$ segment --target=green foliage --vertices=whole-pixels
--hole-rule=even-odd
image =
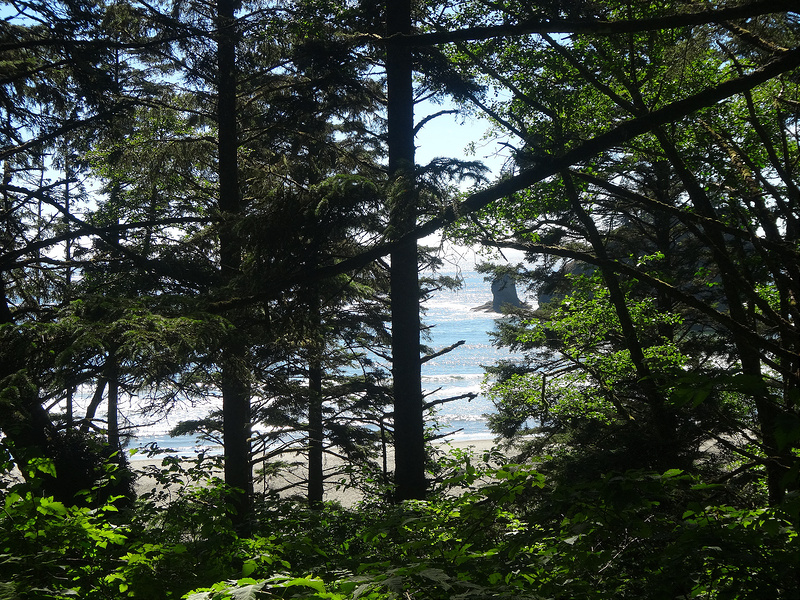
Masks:
[[[489,382],[489,393],[499,410],[488,419],[495,431],[511,439],[529,431],[525,424],[533,420],[546,430],[562,432],[572,428],[594,424],[604,426],[646,419],[649,407],[642,397],[630,351],[621,336],[619,319],[609,299],[609,292],[598,273],[592,275],[568,276],[572,291],[560,300],[554,300],[532,317],[518,316],[514,324],[504,323],[497,335],[502,342],[531,352],[527,365],[521,365],[515,370],[504,364],[488,370],[498,378]],[[681,315],[659,312],[652,298],[638,298],[631,295],[627,299],[627,308],[639,336],[652,341],[643,351],[644,359],[654,378],[662,383],[665,394],[683,377],[689,359],[674,341],[658,334],[664,329],[682,325]],[[550,366],[537,369],[529,367],[538,361]],[[548,359],[556,350],[558,358]]]
[[[238,18],[223,28],[210,5],[188,2],[86,2],[33,0],[15,3],[0,25],[2,44],[3,211],[0,217],[0,423],[5,474],[0,519],[0,597],[16,598],[466,598],[797,598],[798,564],[798,344],[798,80],[795,68],[719,101],[707,95],[767,67],[784,70],[797,52],[797,14],[779,2],[768,15],[760,2],[706,2],[680,26],[662,26],[661,17],[680,18],[688,3],[645,0],[412,3],[419,33],[475,27],[458,42],[416,46],[417,98],[447,93],[481,108],[514,147],[498,187],[471,197],[469,207],[496,201],[452,227],[457,239],[525,249],[536,265],[512,270],[542,294],[539,311],[502,320],[497,340],[527,354],[523,362],[492,368],[493,428],[510,442],[525,438],[520,457],[455,452],[434,462],[428,500],[388,505],[385,474],[372,461],[379,435],[354,420],[384,428],[388,401],[384,374],[367,354],[385,355],[387,293],[385,263],[364,260],[364,250],[397,236],[387,222],[386,199],[398,195],[384,173],[384,91],[377,65],[398,40],[375,42],[383,32],[384,3],[225,1]],[[271,425],[263,443],[284,435],[329,442],[350,457],[349,480],[371,496],[356,510],[319,502],[312,510],[292,500],[259,497],[250,516],[236,513],[241,492],[223,485],[219,465],[202,457],[189,466],[171,458],[147,472],[153,486],[132,503],[124,470],[104,461],[117,450],[83,434],[98,420],[48,414],[85,382],[101,392],[109,380],[131,393],[146,390],[158,412],[180,397],[199,398],[211,388],[264,399],[253,411],[227,411],[242,431],[251,420]],[[481,165],[439,158],[415,170],[420,218],[452,219],[455,181],[484,181]],[[671,122],[634,138],[616,133],[671,108]],[[225,420],[212,415],[181,427],[217,436]],[[224,42],[235,41],[236,64],[220,70]],[[742,20],[703,16],[716,9],[739,10]],[[558,35],[518,33],[537,22]],[[231,115],[215,114],[227,91]],[[12,456],[26,482],[11,481]],[[249,467],[246,447],[233,467]],[[240,187],[220,190],[233,173]],[[414,307],[420,290],[404,289]],[[344,376],[354,366],[364,377]]]
[[[237,579],[194,591],[188,598],[290,597],[295,598],[395,598],[403,597],[458,598],[484,597],[575,598],[644,597],[730,598],[750,595],[792,598],[791,583],[798,571],[796,555],[797,534],[790,515],[791,503],[778,510],[742,509],[707,504],[722,488],[702,483],[681,471],[613,473],[583,484],[551,482],[537,470],[517,465],[491,466],[496,454],[476,457],[456,452],[441,465],[450,475],[430,502],[409,502],[366,515],[333,509],[337,520],[351,523],[336,534],[342,543],[338,548],[306,540],[317,559],[305,560],[299,555],[289,571],[273,577]],[[295,516],[295,529],[314,523]]]
[[[797,528],[800,503],[794,495],[774,509],[740,506],[726,501],[737,497],[726,484],[704,481],[676,468],[661,474],[647,471],[612,472],[580,483],[548,475],[537,466],[511,463],[496,449],[480,454],[454,449],[437,460],[437,486],[428,501],[410,501],[394,506],[374,502],[348,509],[329,503],[314,511],[291,500],[265,499],[257,505],[255,533],[247,539],[238,537],[222,505],[229,496],[210,465],[197,464],[185,469],[168,460],[150,492],[131,510],[117,511],[113,501],[97,509],[69,506],[40,495],[27,484],[16,484],[4,492],[0,581],[8,598],[183,598],[199,600],[284,597],[311,600],[356,598],[387,599],[410,597],[442,598],[685,598],[793,597],[800,566]]]
[[[90,599],[113,597],[116,589],[108,576],[114,569],[125,545],[130,542],[130,530],[117,506],[120,497],[110,497],[106,503],[94,508],[83,506],[70,506],[40,494],[34,478],[34,484],[18,483],[5,490],[2,495],[3,513],[0,523],[0,580],[11,598],[59,599],[78,597]],[[87,495],[103,491],[99,490],[86,490]],[[46,471],[52,468],[39,464]]]

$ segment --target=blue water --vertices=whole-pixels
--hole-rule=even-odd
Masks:
[[[462,340],[466,342],[449,353],[426,362],[423,366],[423,386],[428,402],[472,392],[478,394],[472,401],[463,399],[437,405],[429,419],[429,425],[437,424],[439,433],[454,441],[491,438],[485,415],[493,411],[493,406],[483,393],[485,375],[483,367],[510,356],[509,351],[495,347],[489,334],[500,314],[470,310],[491,300],[490,283],[474,270],[475,257],[455,259],[442,273],[451,275],[460,274],[463,278],[463,288],[454,291],[444,290],[435,293],[425,305],[424,323],[430,327],[430,339],[423,341],[435,352]],[[168,418],[154,423],[135,417],[137,403],[135,398],[129,400],[127,407],[121,405],[121,412],[131,415],[132,422],[140,427],[131,448],[156,442],[160,448],[169,448],[180,454],[189,454],[201,448],[217,453],[220,449],[206,444],[200,445],[194,437],[188,436],[173,438],[168,435],[169,430],[181,420],[202,418],[212,408],[219,406],[219,399],[212,399],[208,404],[197,406],[183,406],[173,411]],[[133,458],[145,458],[142,453]]]
[[[440,292],[428,302],[425,322],[433,326],[431,330],[431,340],[427,342],[434,352],[462,340],[466,342],[447,354],[429,361],[423,365],[423,386],[427,392],[434,392],[425,399],[429,401],[471,392],[480,394],[471,401],[459,400],[441,405],[437,408],[435,417],[442,433],[451,432],[447,439],[483,439],[491,437],[484,415],[493,411],[493,406],[482,392],[485,376],[483,365],[491,365],[509,356],[508,352],[493,345],[489,334],[499,314],[470,310],[491,300],[490,283],[483,280],[483,276],[471,270],[462,272],[465,279],[463,288],[455,292]]]

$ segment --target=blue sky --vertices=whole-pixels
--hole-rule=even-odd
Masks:
[[[471,118],[448,114],[439,117],[427,123],[417,136],[416,163],[425,164],[438,157],[448,157],[469,160],[481,160],[493,171],[488,175],[490,182],[498,176],[508,153],[507,148],[499,144],[500,139],[482,140],[491,125],[488,120]],[[506,262],[503,258],[511,263],[524,262],[524,253],[519,251],[503,250],[503,257],[496,254],[491,257],[479,254],[476,249],[446,244],[443,249],[447,261],[458,264],[463,269],[471,271],[475,264],[489,259],[495,262]],[[426,115],[452,107],[425,103],[418,106],[415,112],[416,122],[420,122]],[[439,234],[434,234],[421,240],[423,244],[430,246],[439,245],[441,238]],[[476,151],[473,156],[464,151],[471,142],[475,142]]]
[[[498,176],[507,154],[506,149],[495,139],[483,140],[484,135],[491,126],[489,120],[446,114],[429,121],[417,135],[416,163],[426,164],[436,157],[446,157],[473,160],[482,160],[492,171],[491,179]],[[415,110],[417,123],[428,115],[455,107],[447,104],[437,105],[430,103],[421,103]],[[468,155],[465,151],[471,142],[475,142],[475,155]]]

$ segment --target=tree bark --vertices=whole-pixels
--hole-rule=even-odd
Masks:
[[[217,0],[218,51],[218,85],[217,91],[219,208],[221,222],[220,239],[220,266],[223,284],[231,285],[240,273],[242,254],[241,244],[234,230],[234,222],[243,210],[238,177],[237,93],[235,0]],[[251,425],[250,420],[250,395],[246,364],[246,348],[240,336],[234,333],[224,352],[221,368],[221,388],[223,403],[224,476],[226,484],[237,491],[231,498],[235,523],[242,532],[249,519],[253,483],[250,452]],[[227,315],[238,329],[240,324],[236,314]]]
[[[108,382],[107,425],[107,429],[108,443],[112,452],[121,450],[118,416],[119,396],[119,365],[115,353],[110,352],[107,358],[106,369],[106,378]]]
[[[324,497],[324,480],[323,457],[324,453],[323,438],[324,434],[323,423],[322,369],[321,348],[314,347],[310,358],[309,369],[308,447],[308,499],[309,507],[315,509],[321,508]]]
[[[319,285],[312,285],[308,291],[309,297],[309,316],[310,322],[308,357],[308,474],[307,500],[310,508],[317,509],[322,507],[324,496],[324,470],[323,466],[324,446],[323,397],[323,356],[325,348],[325,341],[322,325],[320,292]],[[311,253],[315,260],[319,260],[319,251],[317,244],[321,240],[317,234]]]
[[[395,443],[395,479],[397,500],[422,499],[426,495],[423,402],[421,381],[418,252],[416,239],[407,236],[391,253],[390,287],[392,314],[392,343]],[[389,167],[391,196],[390,223],[394,240],[399,240],[415,228],[417,215],[417,196],[414,175],[414,144],[412,59],[409,47],[391,45],[387,48],[386,61],[388,105],[387,114]],[[391,36],[411,33],[411,0],[389,0],[386,5],[387,35]]]

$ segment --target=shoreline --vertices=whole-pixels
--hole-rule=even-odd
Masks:
[[[299,459],[297,465],[284,468],[274,475],[264,478],[263,487],[259,486],[258,492],[277,490],[282,497],[301,496],[305,493],[303,482],[307,472],[304,462],[304,458],[297,453],[288,453],[280,457],[281,462],[291,462],[295,458]],[[146,473],[155,469],[161,470],[163,460],[175,455],[140,460],[131,460],[129,464],[136,476],[135,488],[138,496],[157,487],[154,478]],[[342,486],[339,479],[330,479],[325,482],[325,501],[335,501],[348,508],[353,506],[363,499],[361,491],[350,486]],[[435,447],[444,448],[450,447],[461,450],[468,450],[478,455],[496,446],[494,438],[484,439],[434,442]],[[178,494],[188,488],[196,487],[202,483],[186,481],[182,477],[180,482],[166,487],[167,494]],[[344,464],[344,460],[326,453],[323,464],[325,470],[336,470]],[[178,457],[178,462],[183,469],[190,467],[193,457],[185,455]],[[388,467],[393,468],[394,458],[393,451],[390,447],[387,457]],[[212,475],[222,477],[221,470],[214,469]],[[254,472],[262,466],[257,463]]]

